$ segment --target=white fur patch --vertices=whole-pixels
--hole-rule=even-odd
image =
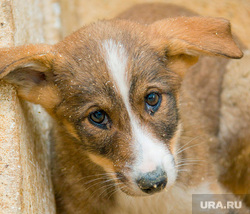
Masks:
[[[119,93],[121,93],[121,94],[124,99],[126,105],[128,105],[129,100],[128,99],[129,90],[127,81],[128,81],[127,75],[126,71],[127,65],[128,56],[124,47],[121,43],[117,43],[111,39],[109,40],[105,40],[102,45],[104,49],[105,53],[104,52],[105,61],[109,70],[110,73],[114,80],[116,84],[115,84]]]
[[[135,151],[137,155],[137,162],[134,168],[134,177],[138,177],[140,173],[145,173],[153,171],[157,169],[157,167],[162,167],[166,171],[168,179],[167,186],[172,186],[176,179],[176,170],[174,165],[174,161],[173,157],[167,147],[161,142],[157,139],[152,136],[142,124],[139,124],[137,119],[132,116],[131,119],[131,123],[134,136]]]
[[[113,79],[118,93],[120,93],[126,107],[129,116],[132,129],[133,137],[133,141],[134,151],[137,158],[136,163],[133,167],[133,173],[132,177],[136,178],[140,173],[144,173],[154,171],[158,166],[162,167],[166,171],[168,178],[168,182],[167,186],[171,186],[175,182],[176,176],[176,171],[173,157],[167,147],[161,142],[152,136],[143,123],[142,125],[133,113],[129,101],[129,91],[130,87],[129,80],[127,72],[127,68],[128,54],[126,50],[122,44],[111,39],[105,40],[102,44],[102,49],[104,58],[110,73]]]

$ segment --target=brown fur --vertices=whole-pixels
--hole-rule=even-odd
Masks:
[[[130,92],[133,109],[147,125],[155,138],[164,141],[173,152],[173,145],[179,143],[180,148],[188,142],[193,148],[184,151],[180,154],[175,156],[176,160],[180,158],[197,158],[203,165],[195,164],[182,167],[188,171],[179,171],[177,183],[185,189],[194,189],[203,184],[204,180],[209,183],[208,188],[214,193],[221,193],[225,192],[217,181],[216,166],[210,151],[218,142],[221,84],[226,63],[226,59],[216,60],[210,57],[203,57],[195,67],[186,74],[186,70],[197,61],[199,55],[204,54],[214,56],[218,55],[233,58],[242,58],[242,53],[232,39],[229,22],[223,19],[192,17],[185,17],[166,19],[168,14],[172,16],[191,14],[190,12],[174,6],[159,5],[155,4],[137,7],[121,15],[120,18],[128,18],[142,22],[143,15],[150,25],[143,25],[133,21],[116,19],[109,21],[101,21],[95,24],[84,27],[57,44],[53,46],[34,45],[0,50],[0,65],[1,77],[17,86],[18,92],[23,99],[40,104],[47,110],[56,121],[52,147],[53,179],[59,213],[89,213],[96,214],[116,212],[118,200],[117,195],[112,193],[118,188],[114,184],[115,178],[128,185],[130,176],[124,176],[129,169],[125,164],[133,162],[135,158],[128,143],[132,140],[128,114],[124,109],[124,104],[119,94],[115,93],[100,47],[99,42],[111,38],[117,41],[122,41],[129,53],[128,68],[132,80]],[[163,101],[158,113],[153,117],[145,112],[143,106],[148,86],[153,90],[161,90]],[[99,105],[105,110],[112,119],[106,131],[92,125],[88,118],[91,112],[98,110]],[[134,195],[133,189],[129,186],[118,184],[128,195]],[[138,10],[145,10],[149,12],[137,16],[131,15]],[[177,136],[180,128],[179,117],[183,127],[179,142]],[[156,17],[152,16],[151,9],[158,12]],[[177,213],[182,213],[186,209],[184,205]],[[108,189],[100,180],[110,185]]]
[[[244,131],[244,128],[249,126],[244,124],[249,121],[246,110],[239,115],[235,116],[235,118],[240,118],[241,126],[237,120],[237,125],[241,130],[236,129],[234,134],[223,133],[220,129],[220,120],[221,108],[220,110],[221,103],[220,99],[222,83],[228,60],[220,58],[215,58],[203,56],[196,65],[192,67],[191,71],[185,74],[185,78],[182,85],[182,97],[183,103],[181,109],[184,112],[182,118],[184,126],[187,123],[187,130],[192,131],[192,127],[195,127],[195,133],[190,134],[196,136],[197,136],[197,129],[200,125],[202,129],[211,134],[209,137],[211,141],[212,153],[218,154],[216,158],[215,162],[219,162],[218,169],[219,178],[223,185],[236,194],[241,195],[248,206],[250,206],[250,201],[247,195],[249,192],[250,188],[248,184],[249,176],[249,154],[248,131]],[[121,14],[117,17],[126,18],[130,20],[135,20],[141,23],[152,23],[163,17],[175,17],[177,14],[181,16],[196,16],[198,15],[186,9],[173,5],[159,4],[150,4],[138,5],[129,11]],[[173,62],[173,66],[180,66],[179,70],[184,70],[181,65]],[[217,139],[218,136],[222,137],[227,139]],[[149,9],[153,13],[146,13]],[[204,138],[201,133],[199,138]],[[240,137],[238,137],[240,131],[242,133]],[[189,112],[192,116],[190,114],[186,115],[185,112]],[[221,140],[224,142],[221,147]],[[244,45],[240,44],[243,49]],[[157,10],[157,14],[153,12]],[[214,143],[212,141],[220,141]],[[239,176],[235,179],[235,175]],[[172,68],[177,70],[178,68]]]

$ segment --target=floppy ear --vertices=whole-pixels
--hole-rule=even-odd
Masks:
[[[182,63],[184,67],[190,66],[198,61],[198,56],[202,54],[209,55],[221,56],[238,59],[242,57],[243,55],[242,51],[239,49],[232,38],[230,22],[227,20],[221,18],[199,17],[177,17],[179,18],[174,18],[157,21],[150,26],[152,34],[155,37],[152,40],[152,45],[160,52],[167,55],[172,61]],[[178,62],[181,60],[183,62]]]
[[[28,45],[16,47],[0,49],[0,79],[3,79],[8,82],[15,85],[18,91],[18,95],[24,99],[37,104],[41,104],[43,106],[47,109],[53,108],[59,100],[58,96],[57,91],[53,83],[52,63],[54,58],[53,46],[47,45]]]

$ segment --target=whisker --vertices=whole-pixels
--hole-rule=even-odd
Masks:
[[[114,182],[116,179],[108,179],[101,182],[98,182],[94,184],[93,184],[84,190],[86,191],[93,187],[97,185],[100,185],[105,184],[109,182]],[[119,179],[117,179],[117,180],[118,180]]]
[[[204,162],[204,160],[195,160],[189,159],[191,160],[187,159],[189,160],[182,159],[182,160],[177,162],[177,165],[181,163],[191,163],[200,162]]]
[[[178,169],[178,172],[190,172],[190,170],[188,169]]]
[[[197,136],[193,138],[179,148],[178,149],[176,152],[179,152],[182,148],[186,146],[201,136]]]
[[[86,183],[84,183],[84,185],[89,183],[88,182],[90,183],[96,179],[102,179],[102,178],[104,179],[106,177],[111,177],[112,175],[116,175],[116,173],[112,173],[114,172],[110,173],[106,173],[91,175],[82,177],[77,181],[75,182],[78,183],[82,181],[82,180],[92,178],[96,178],[91,180],[86,181]]]
[[[104,176],[94,179],[91,180],[86,182],[86,183],[83,184],[86,185],[98,180],[106,179],[110,176]],[[113,178],[112,176],[112,179],[115,179],[117,177]],[[113,174],[116,175],[116,173]]]
[[[105,173],[97,174],[85,176],[81,177],[77,182],[79,182],[85,179],[93,178],[102,176],[116,174],[114,173],[113,173],[109,172],[111,173],[107,172]]]
[[[186,150],[191,148],[205,143],[206,142],[202,142],[195,144],[184,148],[176,153],[176,155],[177,155]]]
[[[97,197],[101,197],[101,195],[105,193],[107,191],[108,193],[108,190],[112,188],[117,186],[117,184],[115,183],[111,183],[113,184],[108,185],[101,188],[99,188],[99,190],[103,189],[105,187],[105,189],[101,192],[102,193],[97,196]]]
[[[119,191],[119,189],[120,189],[118,185],[122,186],[123,185],[122,182],[118,182],[117,184],[116,182],[114,187],[116,188],[110,192],[107,192],[104,196],[105,199],[107,195],[108,196],[109,195],[108,199],[110,199],[110,198],[114,193]]]
[[[104,172],[106,173],[95,174],[82,177],[84,178],[88,178],[92,177],[101,176],[109,174],[116,174],[113,172]]]
[[[177,169],[182,166],[195,165],[201,165],[203,164],[195,163],[183,163],[185,164],[176,165],[175,168]]]
[[[97,192],[98,194],[98,191],[102,189],[104,187],[106,188],[111,186],[112,187],[110,184],[108,185],[106,185],[100,188],[97,189],[93,192],[91,194],[89,198],[90,202],[91,201],[95,198],[97,198],[96,195]],[[105,190],[106,190],[106,189],[105,188]]]
[[[84,185],[86,185],[99,180],[104,180],[106,178],[104,177],[98,177],[100,178],[93,179],[89,181],[84,183]]]
[[[112,191],[108,198],[108,201],[111,197],[112,196],[117,192],[119,191],[119,188],[115,188],[115,190],[113,190],[113,193]],[[125,187],[122,183],[118,183],[121,185],[120,188],[121,190],[124,186]],[[126,194],[126,196],[127,196],[127,195]]]

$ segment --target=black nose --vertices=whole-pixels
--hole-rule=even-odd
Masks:
[[[141,174],[141,176],[136,180],[137,184],[142,191],[146,193],[151,194],[158,192],[164,189],[167,183],[167,174],[163,171],[161,169],[157,169],[157,170],[147,173]]]

